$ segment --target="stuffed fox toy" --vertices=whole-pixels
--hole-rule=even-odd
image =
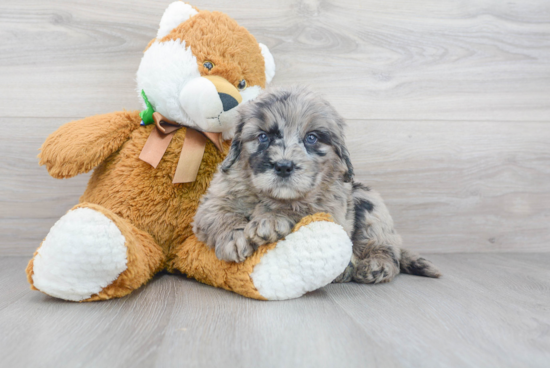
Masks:
[[[32,288],[54,297],[74,301],[93,301],[125,296],[146,283],[160,270],[184,274],[206,284],[227,289],[251,298],[269,300],[294,298],[328,284],[344,270],[351,257],[351,242],[344,230],[326,215],[320,214],[304,218],[286,239],[263,247],[240,264],[217,260],[214,250],[199,242],[192,233],[192,223],[200,198],[205,192],[213,175],[228,151],[236,120],[236,107],[256,97],[276,73],[274,60],[266,46],[258,43],[249,32],[223,13],[202,11],[180,1],[170,4],[162,17],[156,38],[148,44],[137,73],[137,89],[144,108],[143,112],[115,112],[68,123],[49,136],[41,148],[39,159],[53,178],[69,178],[96,168],[80,201],[52,227],[27,267],[27,276]]]

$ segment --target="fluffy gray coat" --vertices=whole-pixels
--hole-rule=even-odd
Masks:
[[[305,88],[293,87],[270,90],[240,108],[240,118],[230,151],[203,198],[196,214],[193,229],[199,240],[214,248],[219,259],[240,262],[253,253],[257,247],[284,238],[298,221],[305,216],[321,212],[329,213],[345,230],[353,241],[353,256],[349,266],[336,282],[380,283],[389,281],[400,272],[439,278],[440,272],[428,261],[400,248],[401,238],[394,229],[393,221],[380,195],[361,184],[353,182],[353,169],[345,143],[343,119],[327,101]]]

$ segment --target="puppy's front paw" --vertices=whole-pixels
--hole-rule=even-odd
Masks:
[[[249,242],[255,246],[259,246],[277,241],[288,235],[292,230],[293,224],[291,220],[280,216],[267,215],[252,219],[245,228],[244,233]]]
[[[226,240],[222,242],[217,243],[215,247],[215,253],[217,258],[221,260],[232,262],[242,262],[249,256],[254,252],[254,249],[249,243],[244,235],[243,230],[233,230],[229,233]]]
[[[360,283],[381,283],[390,282],[399,272],[399,267],[391,257],[379,256],[371,256],[356,262],[353,273],[353,281]]]

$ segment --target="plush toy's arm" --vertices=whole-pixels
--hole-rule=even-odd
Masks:
[[[283,240],[262,246],[242,263],[228,262],[218,259],[213,249],[201,242],[194,236],[189,237],[183,244],[174,248],[174,254],[167,267],[170,272],[177,270],[204,283],[236,292],[247,297],[264,300],[281,300],[295,298],[329,284],[344,271],[352,256],[352,243],[342,226],[335,224],[329,214],[318,213],[304,218],[294,227],[293,232]]]
[[[55,178],[69,178],[89,171],[98,165],[110,155],[121,147],[123,143],[127,141],[132,131],[139,127],[141,119],[138,111],[132,112],[123,111],[89,117],[81,120],[71,122],[62,126],[48,137],[41,147],[41,151],[38,156],[40,165],[45,165],[50,175]]]

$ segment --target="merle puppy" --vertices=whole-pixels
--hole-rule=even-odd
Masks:
[[[347,269],[334,281],[339,282],[381,283],[391,281],[400,271],[421,276],[440,277],[439,271],[428,261],[400,248],[402,239],[395,231],[392,219],[380,195],[367,187],[353,181],[353,170],[344,138],[344,121],[329,103],[304,87],[273,89],[240,108],[240,118],[229,154],[214,177],[207,193],[203,198],[196,214],[193,229],[199,240],[214,248],[218,259],[241,262],[259,246],[279,240],[289,234],[296,223],[305,216],[321,212],[329,213],[347,232],[353,243],[353,257]]]

